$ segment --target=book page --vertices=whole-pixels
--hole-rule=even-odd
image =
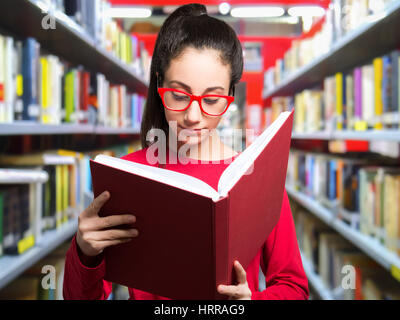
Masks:
[[[286,111],[281,113],[275,121],[251,144],[225,169],[220,178],[218,185],[218,192],[223,198],[227,195],[229,191],[244,174],[250,169],[253,164],[255,160],[265,148],[269,142],[279,130],[283,124],[287,119],[291,113],[290,111]]]
[[[209,185],[203,181],[194,177],[181,173],[166,169],[146,165],[122,159],[100,154],[96,156],[94,161],[112,167],[160,182],[210,198],[214,201],[217,201],[220,197],[217,191]]]

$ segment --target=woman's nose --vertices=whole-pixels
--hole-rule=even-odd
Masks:
[[[193,100],[190,106],[185,111],[185,117],[188,121],[189,122],[196,122],[200,121],[202,114],[202,112],[199,104],[198,101]]]

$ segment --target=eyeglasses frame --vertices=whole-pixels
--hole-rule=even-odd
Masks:
[[[231,104],[234,100],[234,96],[216,95],[216,94],[197,96],[177,89],[171,88],[158,88],[158,93],[159,93],[163,103],[164,107],[169,110],[174,111],[181,112],[186,110],[189,108],[193,101],[197,101],[199,105],[202,112],[210,116],[220,116],[224,114],[228,109]],[[181,110],[175,110],[167,106],[164,100],[164,93],[169,91],[176,92],[184,94],[190,97],[190,101],[187,107]],[[227,99],[228,103],[225,109],[222,113],[218,114],[211,114],[205,111],[202,106],[201,100],[207,97],[218,97]]]

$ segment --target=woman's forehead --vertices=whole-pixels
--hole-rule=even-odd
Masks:
[[[211,49],[206,49],[200,50],[188,48],[177,58],[171,61],[165,75],[168,82],[174,80],[182,82],[189,85],[194,82],[196,83],[203,82],[210,84],[210,80],[217,85],[226,85],[230,80],[230,69],[229,65],[223,64],[220,59],[218,51]]]

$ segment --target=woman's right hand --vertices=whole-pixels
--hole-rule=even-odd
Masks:
[[[88,259],[98,256],[106,247],[131,241],[134,237],[138,236],[138,229],[110,229],[110,228],[126,224],[131,224],[136,221],[136,217],[132,214],[114,215],[103,217],[99,217],[98,214],[99,210],[110,197],[109,191],[105,191],[97,197],[91,203],[78,217],[78,229],[76,237],[76,241],[81,251],[86,257]]]

